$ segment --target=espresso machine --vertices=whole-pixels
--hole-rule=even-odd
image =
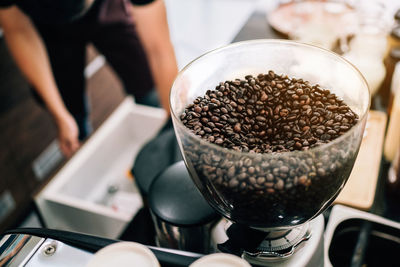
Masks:
[[[9,230],[0,235],[0,266],[14,267],[21,266],[31,267],[78,266],[86,267],[93,266],[112,266],[116,257],[125,262],[116,266],[135,266],[135,264],[142,264],[141,266],[185,267],[205,255],[191,252],[151,246],[147,246],[134,242],[122,242],[119,240],[110,239],[81,233],[59,230],[42,228],[19,228]],[[149,252],[157,263],[153,264],[147,261],[148,257]],[[131,259],[136,256],[137,261]],[[143,254],[143,249],[148,252]]]
[[[344,59],[336,54],[314,46],[283,40],[253,40],[228,45],[205,54],[187,65],[178,75],[172,87],[170,98],[172,118],[175,132],[184,161],[191,178],[205,199],[224,219],[220,221],[219,229],[223,229],[224,234],[218,245],[218,251],[237,255],[256,266],[323,266],[323,236],[325,224],[322,213],[329,207],[341,191],[349,177],[359,150],[370,104],[370,94],[367,83],[358,70]],[[256,76],[269,70],[305,80],[329,89],[344,101],[358,115],[359,120],[348,132],[329,142],[306,150],[277,153],[251,153],[224,148],[208,141],[195,134],[182,123],[181,115],[185,108],[200,96],[204,96],[207,90],[212,90],[221,82],[243,77],[249,74]]]
[[[160,175],[151,187],[156,193],[149,200],[158,229],[167,230],[158,234],[158,246],[176,244],[176,249],[149,247],[163,266],[188,266],[208,253],[221,252],[238,256],[254,266],[282,266],[311,267],[324,265],[324,234],[325,224],[323,213],[332,203],[341,191],[350,175],[362,140],[370,103],[370,94],[366,81],[355,67],[336,54],[314,46],[283,40],[253,40],[229,45],[207,53],[187,65],[178,75],[172,87],[170,97],[172,122],[184,163],[179,162]],[[357,115],[359,119],[347,132],[332,140],[306,150],[274,153],[252,153],[225,148],[197,136],[183,124],[180,117],[184,109],[198,97],[211,90],[222,81],[231,80],[245,75],[263,73],[268,70],[272,70],[328,88],[345,102]],[[74,233],[45,229],[17,229],[0,236],[0,265],[9,266],[60,266],[64,263],[74,261],[76,266],[84,266],[98,250],[119,241]],[[174,197],[169,199],[185,206],[177,212],[176,206],[159,200],[160,192],[171,193],[169,186],[176,191]],[[197,198],[188,181],[192,181],[201,194]],[[206,253],[209,239],[216,243],[210,246],[214,250]],[[202,253],[182,251],[189,247]],[[171,223],[170,214],[181,221]],[[191,198],[183,203],[183,192]],[[210,237],[203,234],[209,231]],[[155,206],[163,208],[156,211]],[[199,239],[194,238],[194,232]]]

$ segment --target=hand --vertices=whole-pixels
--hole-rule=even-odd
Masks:
[[[60,148],[63,154],[67,157],[71,157],[74,152],[80,147],[80,143],[78,138],[79,134],[79,130],[75,121],[72,116],[68,114],[67,116],[66,116],[61,120],[57,123],[58,127],[58,136]]]

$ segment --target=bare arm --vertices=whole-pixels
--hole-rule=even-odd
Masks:
[[[169,95],[170,89],[178,71],[174,50],[170,39],[164,0],[157,0],[145,6],[132,6],[131,11],[136,24],[136,28],[147,55],[152,73],[160,98],[161,105],[169,114],[170,110],[169,105]]]
[[[42,98],[58,126],[60,146],[63,152],[68,156],[72,154],[79,146],[78,135],[78,129],[73,118],[66,108],[59,93],[53,77],[46,50],[42,41],[36,30],[27,16],[15,6],[5,9],[0,9],[0,22],[4,31],[5,39],[10,51],[19,67],[30,83]]]

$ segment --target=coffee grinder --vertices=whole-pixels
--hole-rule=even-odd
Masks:
[[[323,242],[324,220],[321,213],[327,209],[337,196],[345,184],[352,170],[362,139],[370,103],[370,94],[366,81],[355,67],[338,55],[327,50],[310,45],[284,40],[252,40],[228,45],[205,54],[188,64],[178,75],[173,85],[170,96],[171,110],[175,133],[187,168],[194,183],[211,206],[229,222],[225,227],[227,240],[217,246],[220,251],[238,255],[257,266],[323,266]],[[231,81],[249,74],[256,76],[269,70],[307,81],[328,89],[346,103],[359,117],[358,121],[350,130],[331,141],[306,150],[277,153],[251,153],[224,148],[203,139],[189,130],[182,122],[180,117],[185,108],[200,96],[204,96],[207,90],[213,90],[220,82]]]

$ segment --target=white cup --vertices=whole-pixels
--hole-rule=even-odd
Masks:
[[[156,257],[152,251],[148,248],[140,243],[132,242],[117,242],[101,249],[95,253],[86,266],[87,267],[108,267],[112,266],[117,267],[139,266],[144,267],[161,267]]]
[[[248,262],[241,258],[237,256],[231,254],[223,253],[215,253],[208,255],[204,256],[192,263],[189,267],[251,267],[251,266]]]

